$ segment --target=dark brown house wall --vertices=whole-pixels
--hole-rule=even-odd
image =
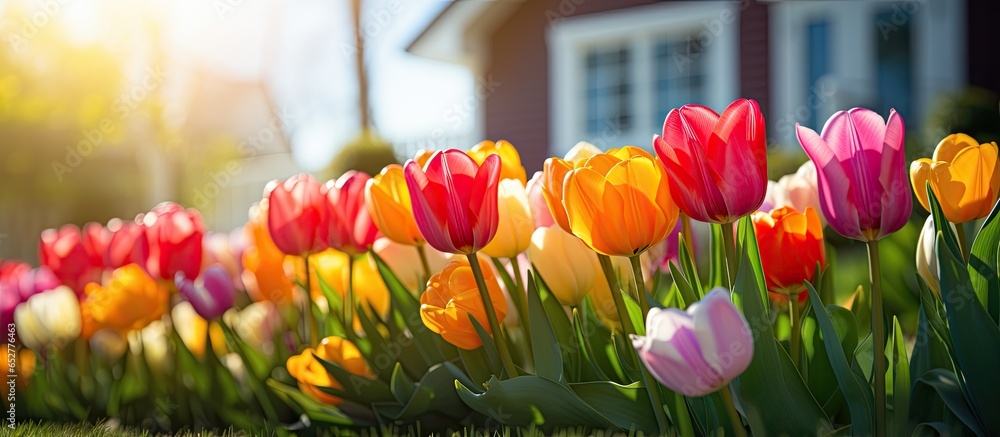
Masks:
[[[660,2],[648,0],[527,0],[493,35],[490,43],[491,57],[486,69],[492,80],[501,83],[484,104],[486,136],[491,140],[507,139],[517,146],[526,169],[531,173],[541,169],[542,162],[549,156],[550,121],[549,116],[549,61],[546,34],[550,20],[605,12]],[[741,3],[740,24],[740,86],[744,96],[757,99],[763,108],[767,107],[769,94],[768,77],[768,7],[753,0],[743,0],[749,3]]]
[[[996,39],[992,31],[1000,18],[1000,1],[994,0],[967,0],[967,42],[968,80],[970,85],[986,88],[995,92],[1000,92],[1000,59],[996,47]]]

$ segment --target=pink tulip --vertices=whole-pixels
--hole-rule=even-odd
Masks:
[[[720,389],[742,373],[749,365],[753,356],[753,339],[746,320],[731,302],[730,292],[723,288],[715,288],[700,301],[688,307],[686,312],[676,308],[661,309],[657,308],[650,309],[646,323],[646,336],[632,336],[633,344],[643,362],[657,380],[672,390],[687,396],[704,396]]]
[[[301,256],[319,252],[328,248],[327,238],[328,214],[325,197],[321,192],[321,185],[309,174],[298,174],[281,183],[273,180],[265,189],[265,196],[268,200],[268,227],[271,238],[282,252],[289,255]]]
[[[192,281],[186,277],[184,272],[178,271],[175,277],[175,284],[179,292],[186,300],[190,302],[195,311],[203,318],[209,320],[220,316],[233,306],[235,295],[235,291],[229,273],[222,266],[214,265],[205,269],[201,279],[197,281]]]
[[[887,123],[875,112],[861,107],[835,113],[827,122],[820,135],[808,128],[796,125],[798,140],[817,167],[819,200],[823,215],[834,230],[846,237],[862,241],[878,240],[895,232],[904,226],[911,214],[912,203],[904,152],[904,124],[902,118],[892,109]]]
[[[535,228],[544,227],[549,227],[555,225],[555,221],[547,204],[543,192],[543,172],[539,171],[534,174],[531,180],[529,180],[526,188],[533,219],[535,223]]]
[[[739,99],[730,104],[721,115],[704,106],[689,104],[670,111],[664,122],[662,136],[654,136],[654,146],[670,177],[670,192],[681,211],[697,221],[716,223],[730,223],[757,210],[765,198],[767,179],[766,144],[764,118],[755,100]]]
[[[363,172],[349,171],[340,177],[336,182],[330,181],[323,187],[322,193],[326,198],[327,214],[329,218],[328,222],[327,243],[332,248],[352,255],[356,255],[366,252],[372,245],[378,236],[379,232],[370,214],[365,201],[365,184],[372,178]]]
[[[418,229],[430,245],[440,251],[458,254],[468,254],[476,252],[488,244],[495,236],[498,225],[498,190],[501,162],[499,155],[493,154],[486,157],[481,166],[464,152],[454,149],[435,152],[423,168],[411,159],[405,165],[405,176]]]

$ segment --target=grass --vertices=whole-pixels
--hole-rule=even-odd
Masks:
[[[172,436],[183,437],[206,436],[231,437],[261,435],[269,435],[249,433],[245,431],[232,429],[220,433],[214,432],[197,432],[183,431],[172,434],[155,434],[146,430],[117,427],[114,423],[105,422],[95,424],[89,423],[31,422],[20,423],[13,431],[5,427],[0,435],[20,437],[45,437],[54,436],[77,437],[135,437]],[[494,436],[503,437],[541,437],[547,435],[558,437],[585,436],[605,437],[618,436],[634,437],[642,434],[630,434],[579,428],[557,430],[549,434],[532,427],[526,429],[505,427],[501,429],[489,430],[477,429],[470,427],[452,434],[452,437]],[[359,435],[363,436],[384,435],[404,435],[417,436],[416,430],[409,428],[372,428],[356,433],[346,430],[328,429],[311,430],[304,435],[334,436],[341,435]],[[294,435],[286,431],[280,434]]]

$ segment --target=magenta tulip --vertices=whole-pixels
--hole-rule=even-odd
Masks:
[[[406,162],[405,177],[417,226],[428,243],[439,251],[458,254],[471,254],[486,246],[495,236],[498,225],[498,190],[501,162],[500,155],[493,154],[486,157],[481,166],[464,152],[454,149],[434,153],[423,168],[413,160]]]
[[[332,248],[353,255],[364,253],[370,248],[379,235],[379,231],[372,219],[365,201],[365,184],[372,178],[363,172],[349,171],[343,175],[336,181],[330,181],[323,187],[322,192],[327,199],[326,203],[328,220],[327,244]]]
[[[190,302],[195,311],[204,319],[209,320],[220,316],[233,306],[235,295],[235,290],[231,279],[224,266],[214,265],[205,269],[199,281],[193,281],[187,278],[183,272],[179,271],[175,277],[175,284],[179,292],[186,300]]]
[[[820,135],[806,127],[796,126],[798,141],[817,167],[820,206],[829,226],[845,237],[867,242],[878,240],[895,232],[904,226],[911,214],[912,203],[904,152],[904,124],[902,118],[892,109],[887,123],[875,112],[861,107],[835,113],[827,122]]]
[[[747,322],[731,301],[730,292],[722,288],[715,288],[700,301],[688,307],[686,312],[676,308],[651,308],[646,319],[646,336],[632,336],[633,344],[643,362],[657,380],[672,390],[687,396],[704,396],[720,389],[742,373],[749,365],[753,356],[753,339]]]
[[[740,99],[730,104],[721,115],[706,106],[690,104],[671,110],[665,120],[661,136],[654,136],[653,142],[657,154],[664,164],[670,179],[670,192],[681,211],[697,221],[716,223],[730,223],[757,210],[766,194],[767,174],[765,125],[759,106],[754,100]]]

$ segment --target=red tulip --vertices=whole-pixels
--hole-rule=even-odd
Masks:
[[[330,181],[323,187],[322,192],[326,196],[329,220],[328,225],[327,242],[330,247],[352,255],[356,255],[366,252],[378,237],[379,232],[371,217],[365,202],[365,185],[372,177],[362,172],[350,171],[341,176],[337,181]]]
[[[101,224],[93,222],[85,224],[82,232],[84,245],[93,266],[104,267],[104,256],[109,244],[111,236],[111,232]]]
[[[145,233],[145,228],[140,224],[134,221],[125,222],[119,219],[112,219],[108,224],[111,236],[104,255],[104,264],[106,268],[113,270],[134,263],[145,267],[148,258],[149,248]]]
[[[303,256],[328,249],[327,235],[328,227],[328,211],[326,205],[326,198],[321,191],[321,185],[309,174],[298,174],[281,183],[273,180],[265,189],[265,195],[268,200],[268,227],[271,238],[282,252],[289,255]]]
[[[734,102],[720,115],[705,106],[689,104],[670,111],[665,121],[662,136],[654,136],[654,145],[658,155],[665,165],[671,181],[670,188],[672,196],[684,213],[700,222],[729,223],[753,212],[762,204],[766,193],[767,177],[765,123],[759,107],[755,100],[741,99]]]
[[[59,229],[47,229],[41,233],[39,250],[40,264],[49,268],[62,283],[74,289],[78,294],[83,292],[85,285],[89,282],[99,281],[101,273],[101,264],[95,265],[85,244],[83,235],[78,227],[74,225],[65,225]]]
[[[438,251],[460,254],[474,253],[484,247],[494,238],[498,225],[498,189],[501,161],[497,154],[486,156],[481,166],[464,152],[454,149],[434,153],[424,168],[412,160],[406,163],[405,176],[418,228],[428,243]]]
[[[149,252],[146,264],[149,275],[155,279],[173,280],[177,272],[182,272],[188,277],[197,277],[201,269],[203,249],[202,242],[205,232],[205,228],[200,215],[196,209],[185,209],[173,202],[164,202],[157,206],[143,217]]]

